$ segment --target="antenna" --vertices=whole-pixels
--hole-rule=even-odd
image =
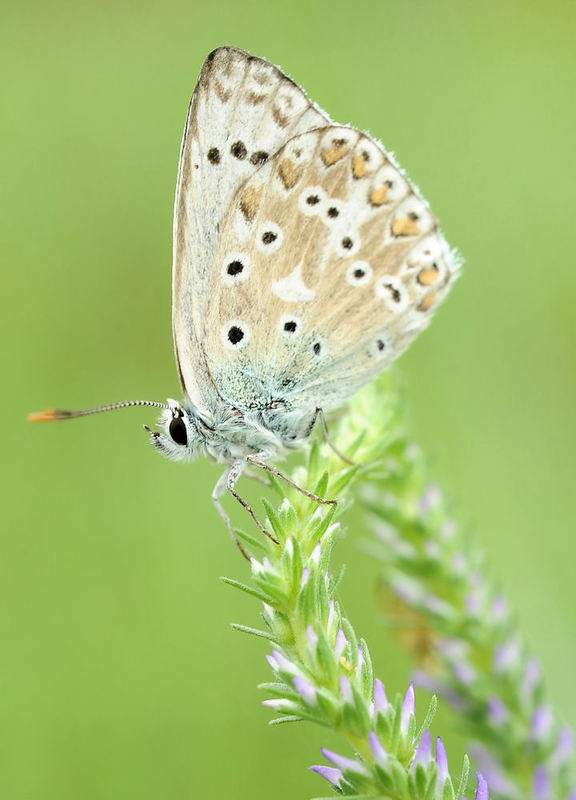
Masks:
[[[166,409],[171,408],[167,405],[159,402],[142,400],[132,400],[81,410],[64,410],[50,409],[39,412],[34,412],[28,415],[27,420],[30,422],[48,422],[75,418],[113,410],[123,408],[137,406],[145,406]]]

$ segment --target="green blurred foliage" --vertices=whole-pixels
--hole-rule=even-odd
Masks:
[[[575,174],[575,5],[561,0],[458,2],[366,0],[159,2],[4,2],[0,8],[0,64],[2,69],[1,200],[3,407],[1,576],[0,793],[11,800],[92,800],[305,797],[325,790],[304,767],[319,760],[319,744],[335,744],[323,732],[297,725],[268,730],[256,683],[269,678],[262,645],[228,629],[230,620],[254,624],[258,606],[217,581],[220,574],[242,577],[246,569],[212,509],[209,494],[219,469],[202,462],[186,467],[163,462],[148,448],[140,424],[154,417],[139,410],[56,426],[26,426],[25,412],[47,406],[74,407],[133,397],[161,399],[178,393],[170,333],[171,215],[179,145],[186,109],[202,60],[215,45],[234,44],[282,65],[334,119],[368,129],[392,149],[431,202],[450,241],[467,257],[465,273],[433,325],[402,361],[415,433],[430,454],[433,471],[453,499],[458,516],[482,542],[530,641],[542,658],[552,698],[569,721],[575,717],[574,560],[573,502],[576,376]],[[369,589],[377,572],[358,548],[360,527],[351,516],[351,535],[340,551],[349,568],[342,592],[346,612],[369,641],[377,672],[393,692],[405,689],[409,664],[378,617]],[[435,728],[446,730],[452,719],[442,714]]]

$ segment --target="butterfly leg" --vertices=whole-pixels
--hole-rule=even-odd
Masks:
[[[244,460],[233,464],[226,474],[226,487],[231,494],[250,515],[257,526],[263,534],[276,544],[279,543],[270,533],[260,521],[249,503],[241,497],[235,489],[235,485],[241,473],[245,463]]]
[[[218,513],[224,522],[229,532],[232,539],[246,560],[250,561],[250,557],[237,537],[230,519],[221,504],[220,499],[226,490],[231,470],[226,470],[219,479],[214,488],[212,494],[212,500]]]
[[[308,430],[307,435],[311,433],[317,421],[319,418],[324,438],[327,444],[338,457],[346,463],[355,467],[355,463],[347,457],[335,446],[330,437],[328,431],[325,416],[322,408],[318,407],[315,411],[313,418]]]
[[[257,458],[257,456],[249,456],[245,457],[247,461],[257,467],[266,471],[285,482],[293,488],[314,501],[321,504],[326,504],[337,505],[338,500],[328,500],[317,495],[301,487],[281,472],[276,468]]]

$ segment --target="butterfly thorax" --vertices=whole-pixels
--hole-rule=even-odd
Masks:
[[[296,448],[307,438],[314,413],[295,412],[291,414],[276,409],[245,411],[222,404],[209,415],[200,413],[187,399],[181,404],[169,399],[169,408],[163,412],[158,422],[161,432],[151,432],[151,443],[163,456],[176,461],[189,461],[200,455],[218,463],[233,463],[255,454],[267,458],[278,457],[286,450]]]

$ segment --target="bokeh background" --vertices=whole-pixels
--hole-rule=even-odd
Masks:
[[[393,150],[433,204],[447,237],[467,258],[465,273],[430,329],[401,361],[414,432],[430,456],[432,471],[454,502],[462,522],[481,543],[543,665],[552,699],[567,721],[576,721],[574,606],[576,600],[574,514],[576,399],[575,5],[561,0],[484,0],[480,3],[368,0],[317,2],[131,0],[6,2],[0,6],[2,350],[2,522],[0,565],[0,795],[11,800],[140,800],[208,798],[296,798],[325,793],[325,785],[305,767],[318,761],[320,745],[337,743],[306,725],[269,728],[256,684],[269,678],[264,645],[230,630],[230,621],[257,624],[257,604],[217,581],[220,574],[242,578],[247,571],[212,509],[209,494],[219,469],[202,461],[187,467],[162,461],[149,449],[140,423],[153,423],[154,415],[138,409],[57,426],[26,426],[25,412],[50,406],[75,407],[122,399],[178,396],[170,332],[171,216],[179,146],[187,105],[203,59],[216,45],[234,44],[282,65],[334,119],[369,130]],[[392,692],[405,689],[409,665],[376,612],[372,587],[377,570],[360,551],[361,521],[350,517],[350,535],[338,554],[349,566],[341,594],[346,611],[370,643],[377,670]],[[441,713],[435,724],[457,756],[464,747],[448,713]]]

